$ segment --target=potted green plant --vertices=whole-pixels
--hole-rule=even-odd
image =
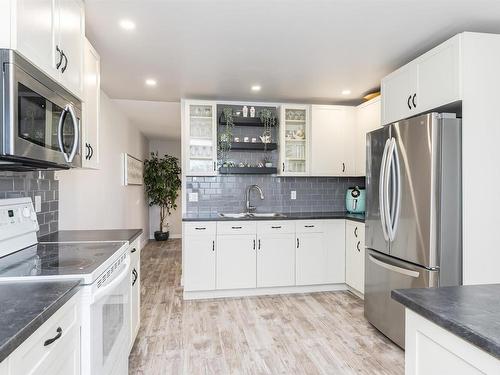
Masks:
[[[160,222],[159,231],[154,231],[154,236],[157,241],[163,241],[168,240],[169,236],[167,217],[171,214],[171,211],[177,208],[176,202],[181,186],[181,180],[179,176],[181,172],[178,159],[174,156],[166,155],[160,158],[157,153],[151,153],[150,159],[144,161],[144,180],[145,190],[148,197],[150,206],[157,205],[160,209]],[[168,230],[164,231],[165,227]]]

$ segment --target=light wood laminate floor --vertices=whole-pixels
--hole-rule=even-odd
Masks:
[[[348,374],[404,374],[404,352],[373,328],[363,317],[363,301],[348,292],[329,292],[262,297],[252,297],[194,301],[183,301],[180,283],[181,271],[181,240],[171,240],[165,243],[150,242],[141,253],[142,270],[141,304],[142,324],[130,357],[130,374]]]

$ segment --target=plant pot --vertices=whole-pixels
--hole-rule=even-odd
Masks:
[[[270,162],[266,163],[265,162],[265,166],[266,168],[270,168],[274,165]]]
[[[155,231],[154,233],[154,237],[156,241],[165,241],[169,239],[169,231],[165,232],[159,231]]]

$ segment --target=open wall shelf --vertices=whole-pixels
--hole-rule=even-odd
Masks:
[[[277,172],[277,168],[273,167],[269,168],[263,167],[260,168],[256,167],[220,167],[219,169],[219,173],[222,174],[276,174]]]
[[[230,151],[231,150],[245,151],[246,150],[251,151],[255,150],[256,151],[272,151],[277,149],[277,143],[264,143],[236,142],[232,142]]]
[[[259,127],[263,127],[263,123],[261,121],[259,117],[253,117],[255,118],[247,117],[233,117],[234,126],[248,126]],[[219,117],[219,125],[226,125],[226,121],[223,119],[224,115],[222,113]]]

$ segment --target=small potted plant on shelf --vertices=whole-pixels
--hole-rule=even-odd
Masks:
[[[163,241],[168,240],[169,236],[167,217],[177,208],[176,202],[181,186],[181,180],[179,176],[181,172],[178,159],[174,156],[166,155],[163,157],[159,158],[157,153],[151,153],[150,159],[144,161],[144,184],[146,193],[148,197],[150,206],[157,205],[160,209],[160,220],[159,231],[154,231],[154,236],[157,241]]]
[[[265,167],[267,168],[271,168],[273,166],[271,157],[266,155],[265,157],[264,155],[263,162]]]

